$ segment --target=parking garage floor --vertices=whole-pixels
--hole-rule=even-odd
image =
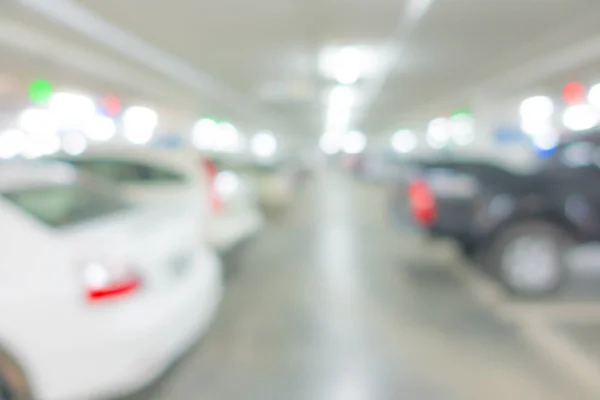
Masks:
[[[131,399],[175,400],[200,399],[290,400],[505,399],[573,399],[598,398],[594,367],[555,336],[544,334],[556,332],[536,318],[545,307],[537,304],[516,305],[503,300],[485,280],[473,272],[449,245],[429,242],[415,235],[398,233],[388,221],[385,191],[372,184],[359,182],[335,172],[325,172],[309,183],[290,211],[271,220],[261,234],[225,259],[228,278],[226,295],[214,326],[195,348],[157,383]]]

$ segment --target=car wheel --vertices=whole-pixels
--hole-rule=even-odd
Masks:
[[[539,221],[532,221],[512,226],[502,231],[492,244],[488,256],[488,264],[497,275],[505,287],[514,295],[526,297],[537,297],[551,294],[559,290],[567,279],[568,269],[565,260],[566,253],[573,243],[572,239],[569,234],[560,228],[550,223]]]
[[[9,357],[5,354],[0,352],[0,400],[32,400],[33,397],[28,384],[27,379],[21,368]]]
[[[461,252],[464,257],[469,260],[475,260],[479,252],[479,246],[475,243],[471,241],[461,241],[458,243]]]

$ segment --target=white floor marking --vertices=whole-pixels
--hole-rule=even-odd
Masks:
[[[521,332],[526,339],[539,350],[541,355],[546,358],[557,368],[561,370],[563,374],[571,378],[580,385],[586,389],[596,393],[600,393],[600,365],[569,339],[555,330],[548,329],[546,325],[535,322],[521,324]]]

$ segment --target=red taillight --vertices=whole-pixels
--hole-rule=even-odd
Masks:
[[[142,285],[142,280],[133,268],[126,264],[108,264],[97,262],[86,263],[83,269],[83,278],[86,296],[89,301],[96,301],[127,296],[138,290]]]
[[[117,283],[101,288],[92,288],[88,289],[87,295],[88,299],[93,301],[98,300],[117,297],[124,296],[137,290],[141,285],[141,281],[137,279],[133,279],[128,281]]]
[[[216,189],[215,184],[215,180],[218,173],[218,169],[216,164],[211,160],[205,159],[201,161],[201,162],[208,181],[208,192],[210,204],[213,211],[217,213],[222,211],[223,205],[223,200],[221,196]]]
[[[434,223],[436,216],[436,205],[435,198],[428,185],[423,179],[415,179],[409,186],[409,197],[412,215],[418,223],[428,226],[432,225]]]

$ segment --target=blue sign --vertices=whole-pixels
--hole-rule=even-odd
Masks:
[[[173,133],[171,134],[164,134],[158,135],[152,144],[156,147],[169,148],[174,149],[183,147],[183,140],[180,134]]]
[[[493,135],[497,143],[503,144],[512,143],[517,143],[522,142],[525,137],[524,133],[520,127],[510,126],[498,126],[494,131]]]

